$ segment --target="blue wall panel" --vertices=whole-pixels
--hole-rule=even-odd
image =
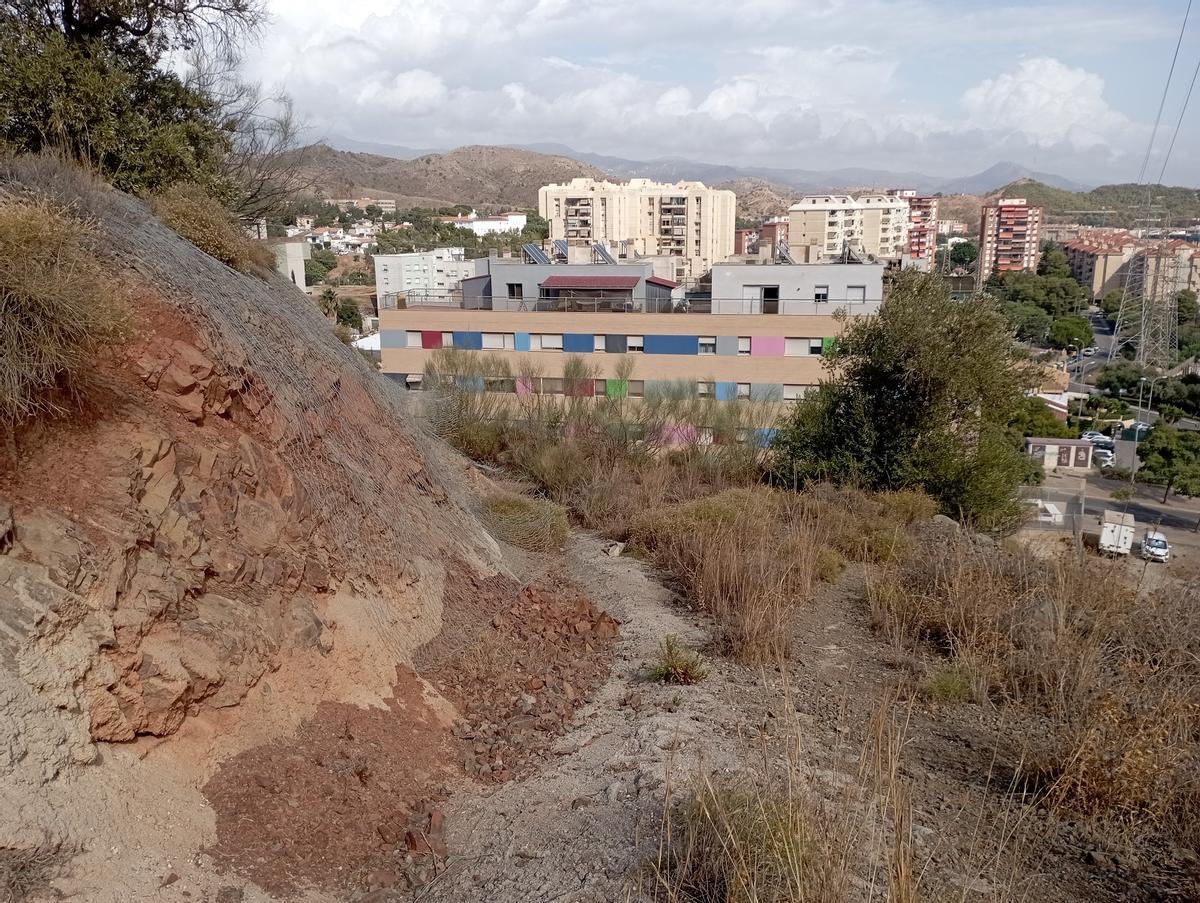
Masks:
[[[715,385],[715,399],[723,401],[731,401],[736,400],[737,394],[737,382],[717,382]]]
[[[514,336],[515,351],[530,351],[530,334],[527,332],[515,332]]]
[[[672,335],[644,335],[644,353],[652,354],[698,355],[698,336]]]
[[[590,353],[594,352],[594,338],[593,334],[568,334],[563,334],[563,351],[569,353]]]
[[[473,350],[482,350],[482,333],[470,331],[455,331],[453,334],[453,347],[460,349]]]

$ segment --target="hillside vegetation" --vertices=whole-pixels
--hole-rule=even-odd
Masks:
[[[441,154],[430,154],[409,161],[370,154],[339,151],[321,143],[304,149],[302,169],[307,181],[322,195],[337,197],[366,196],[396,198],[400,207],[435,207],[462,204],[503,207],[531,207],[536,205],[538,187],[549,183],[565,181],[575,177],[604,178],[605,174],[596,167],[568,158],[511,148],[488,146],[467,146]]]
[[[1142,216],[1148,191],[1153,200],[1167,215],[1170,223],[1175,224],[1200,217],[1200,191],[1189,187],[1154,185],[1147,186],[1128,183],[1100,186],[1088,192],[1074,192],[1052,187],[1033,180],[1018,180],[987,197],[989,201],[999,197],[1018,196],[1044,208],[1047,216],[1061,216],[1099,223],[1099,216],[1087,217],[1064,213],[1070,210],[1092,210],[1111,209],[1108,224],[1130,227]]]

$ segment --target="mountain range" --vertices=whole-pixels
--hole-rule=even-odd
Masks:
[[[1036,171],[1012,162],[1000,162],[979,173],[955,177],[932,176],[924,173],[855,167],[830,170],[744,166],[699,162],[677,158],[642,160],[578,151],[566,145],[553,143],[535,143],[524,145],[509,145],[506,149],[526,151],[579,161],[617,178],[648,178],[662,181],[697,180],[713,185],[745,179],[754,179],[801,191],[861,188],[909,187],[925,193],[984,195],[1018,180],[1031,179],[1052,187],[1073,191],[1084,191],[1091,187],[1055,174]],[[325,143],[340,150],[362,152],[406,160],[443,152],[332,136]]]

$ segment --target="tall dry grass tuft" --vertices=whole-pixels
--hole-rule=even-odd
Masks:
[[[1140,595],[1115,565],[1088,559],[1048,560],[944,534],[869,581],[868,595],[875,626],[900,645],[928,644],[968,677],[977,702],[1013,705],[1029,712],[1031,728],[1022,754],[1028,756],[1027,776],[1039,782],[1052,803],[1132,827],[1154,826],[1177,836],[1195,833],[1200,814],[1196,775],[1200,773],[1200,602],[1193,588]]]
[[[128,313],[94,250],[95,235],[92,226],[45,200],[29,199],[0,201],[0,430],[36,414],[61,412],[69,401],[78,399],[95,356],[127,335]]]
[[[750,766],[735,772],[700,771],[691,783],[681,804],[676,804],[673,784],[669,784],[656,860],[651,866],[651,898],[669,903],[830,903],[848,899],[859,851],[853,800],[830,801],[815,784],[802,766],[800,733],[793,724],[785,739],[782,757],[768,756],[761,770]]]
[[[759,664],[787,657],[790,618],[793,608],[810,594],[814,580],[818,545],[814,520],[789,496],[766,488],[734,490],[648,512],[635,519],[631,529],[631,543],[681,582],[687,593],[716,621],[717,644],[742,664]]]

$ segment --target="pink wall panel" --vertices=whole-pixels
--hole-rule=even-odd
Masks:
[[[751,336],[751,356],[782,357],[785,353],[785,338],[781,336]]]

